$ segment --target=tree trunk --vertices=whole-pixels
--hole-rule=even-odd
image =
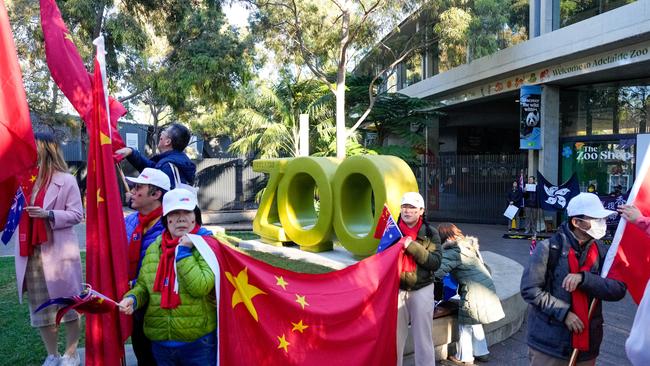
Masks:
[[[343,11],[342,18],[342,36],[340,44],[341,46],[338,63],[336,87],[335,97],[336,101],[336,155],[338,159],[344,159],[346,156],[346,145],[347,133],[345,123],[345,98],[346,76],[347,54],[347,49],[350,39],[350,16],[349,5],[346,1],[346,7]]]

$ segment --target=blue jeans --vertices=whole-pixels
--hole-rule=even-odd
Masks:
[[[159,366],[205,366],[216,365],[217,348],[218,344],[217,340],[216,331],[193,342],[174,347],[170,347],[162,345],[158,342],[152,342],[152,352],[156,361]]]

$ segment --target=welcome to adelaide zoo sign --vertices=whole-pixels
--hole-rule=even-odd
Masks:
[[[605,70],[629,64],[650,60],[650,42],[644,42],[581,58],[570,62],[552,65],[536,70],[516,75],[459,92],[442,98],[439,102],[445,105],[450,105],[515,90],[525,85],[532,85],[546,83],[588,73]]]
[[[375,253],[379,240],[372,237],[385,202],[393,214],[399,213],[401,196],[408,191],[418,191],[416,179],[410,167],[402,160],[393,156],[365,155],[349,157],[343,160],[321,157],[304,157],[280,159],[257,160],[253,161],[253,171],[269,173],[269,179],[253,223],[253,231],[269,243],[295,242],[303,251],[318,252],[332,250],[334,237],[356,257],[365,257]],[[315,206],[315,198],[319,198],[318,211]]]

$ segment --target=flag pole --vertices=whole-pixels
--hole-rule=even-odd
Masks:
[[[577,361],[579,350],[575,347],[572,352],[571,356],[569,360],[569,366],[575,366]],[[593,298],[591,302],[589,309],[587,321],[590,321],[593,312],[597,303],[597,299]]]
[[[129,192],[130,190],[130,189],[127,182],[125,178],[125,176],[122,170],[120,163],[117,163],[117,170],[120,177],[120,181],[121,181],[125,189],[125,192]]]

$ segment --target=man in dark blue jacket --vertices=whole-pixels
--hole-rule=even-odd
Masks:
[[[617,280],[601,277],[600,273],[607,250],[598,240],[606,234],[606,218],[616,212],[605,209],[597,196],[590,193],[581,193],[570,201],[567,207],[568,221],[562,224],[554,236],[537,244],[521,279],[521,294],[525,301],[529,303],[527,342],[529,346],[529,359],[532,366],[566,365],[574,349],[580,350],[577,362],[578,366],[595,365],[603,335],[603,321],[601,301],[617,301],[623,298],[626,292],[625,284]],[[596,300],[594,309],[590,318],[588,314],[592,300]]]
[[[149,159],[137,150],[127,147],[117,150],[116,153],[124,157],[140,172],[146,167],[158,169],[165,173],[170,178],[171,186],[171,190],[175,188],[177,182],[193,185],[196,171],[196,166],[187,156],[183,151],[189,143],[191,135],[188,128],[178,123],[173,123],[161,133],[157,147],[160,153]]]
[[[137,211],[131,214],[125,218],[128,246],[128,262],[129,288],[133,287],[137,279],[142,262],[147,249],[163,231],[163,226],[161,221],[162,213],[162,199],[164,194],[170,190],[170,179],[166,174],[159,170],[151,168],[144,168],[141,174],[135,178],[129,177],[125,178],[135,184],[131,192],[131,207]],[[139,365],[156,365],[151,349],[151,342],[144,334],[143,328],[145,307],[133,313],[132,345]]]

